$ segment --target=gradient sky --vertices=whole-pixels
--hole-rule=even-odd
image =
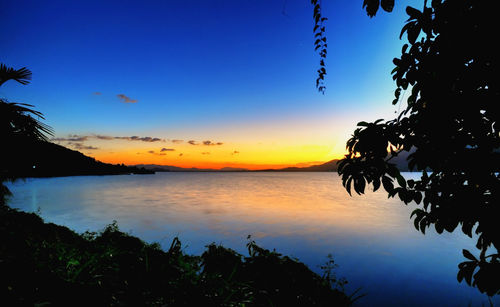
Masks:
[[[407,18],[404,11],[407,4],[418,5],[419,1],[397,1],[393,14],[381,12],[371,20],[361,8],[362,0],[323,1],[323,14],[330,19],[326,22],[328,45],[326,95],[319,94],[314,86],[319,57],[314,51],[312,8],[309,0],[152,1],[31,1],[1,1],[0,8],[1,62],[13,68],[27,67],[33,71],[32,84],[25,86],[10,81],[0,88],[0,96],[12,101],[32,104],[46,116],[46,122],[55,129],[54,142],[82,152],[104,162],[129,164],[150,163],[188,167],[234,167],[261,168],[317,164],[344,156],[346,142],[358,121],[393,118],[399,107],[391,105],[395,86],[391,77],[392,59],[400,54],[399,31]]]

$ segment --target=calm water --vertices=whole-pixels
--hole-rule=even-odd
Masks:
[[[459,233],[437,235],[433,230],[423,235],[415,230],[408,218],[414,206],[405,206],[396,200],[390,199],[382,192],[350,197],[342,187],[340,179],[335,173],[159,173],[155,175],[98,176],[31,179],[15,182],[9,186],[14,194],[10,201],[10,206],[27,211],[38,211],[48,221],[67,226],[79,232],[99,230],[116,219],[120,228],[147,241],[157,241],[167,248],[175,235],[179,237],[188,253],[200,254],[208,243],[216,242],[245,254],[246,235],[252,235],[258,244],[298,258],[320,273],[319,265],[326,262],[326,257],[330,252],[338,265],[337,274],[349,280],[348,293],[359,287],[366,296],[358,301],[357,306],[427,306],[471,306],[489,305],[487,298],[476,290],[456,281],[457,264],[464,260],[460,252],[464,248],[475,250],[474,241]]]

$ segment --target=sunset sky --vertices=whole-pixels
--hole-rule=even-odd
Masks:
[[[319,57],[314,50],[312,7],[309,0],[153,1],[27,1],[1,1],[0,8],[0,35],[3,41],[1,62],[13,68],[28,67],[33,73],[32,84],[25,86],[10,81],[0,88],[0,96],[12,102],[30,103],[45,115],[46,122],[56,130],[53,142],[75,149],[104,162],[132,164],[156,164],[186,167],[243,167],[252,169],[317,164],[342,157],[345,152],[345,143],[359,121],[393,118],[399,106],[392,106],[394,84],[391,77],[392,59],[399,54],[403,42],[399,40],[400,29],[407,18],[403,10],[414,1],[397,2],[393,13],[380,12],[371,20],[362,8],[362,0],[323,1],[323,14],[329,19],[326,24],[328,47],[326,90],[325,95],[318,93],[315,86]]]

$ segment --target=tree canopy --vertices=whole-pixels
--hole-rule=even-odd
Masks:
[[[433,0],[429,6],[426,0],[422,9],[407,7],[406,11],[409,17],[401,32],[401,38],[405,34],[409,44],[403,45],[401,55],[394,59],[393,78],[396,82],[395,97],[392,103],[406,105],[397,118],[386,121],[381,119],[370,123],[361,121],[346,145],[348,153],[340,162],[338,170],[345,188],[350,194],[352,188],[359,194],[364,193],[367,184],[372,184],[375,191],[383,186],[389,197],[398,197],[406,204],[413,202],[419,206],[411,215],[416,229],[423,233],[432,225],[439,234],[444,231],[453,232],[458,226],[469,237],[476,236],[480,256],[476,257],[464,249],[463,254],[468,260],[460,264],[457,279],[466,282],[491,296],[500,293],[500,225],[499,221],[500,181],[500,109],[497,105],[500,97],[499,59],[500,51],[498,45],[494,43],[497,28],[494,1],[458,0]],[[391,160],[405,150],[409,152],[408,165],[410,170],[423,172],[419,180],[405,180]],[[374,15],[377,11],[366,2],[378,4],[378,1],[364,1],[369,15]]]

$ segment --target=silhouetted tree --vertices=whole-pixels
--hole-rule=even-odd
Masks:
[[[44,119],[42,113],[32,109],[35,106],[22,103],[12,103],[3,98],[0,98],[0,138],[5,146],[1,152],[0,167],[0,204],[4,204],[4,197],[9,193],[7,189],[2,183],[6,180],[10,180],[14,179],[9,170],[16,167],[16,162],[29,153],[30,147],[40,141],[48,141],[47,136],[53,135],[52,128],[40,121],[39,119]],[[0,63],[0,86],[11,79],[24,85],[28,84],[31,79],[32,72],[25,67],[16,70]]]
[[[406,107],[395,120],[378,120],[372,123],[360,122],[352,137],[347,143],[348,154],[340,161],[338,170],[345,188],[351,194],[351,187],[359,194],[363,194],[367,184],[372,184],[375,191],[382,185],[390,197],[398,196],[405,204],[413,202],[420,206],[411,213],[415,227],[423,233],[432,224],[438,233],[445,231],[452,232],[459,226],[467,236],[477,235],[477,247],[480,251],[478,258],[464,249],[463,254],[469,260],[460,264],[457,280],[463,280],[491,296],[500,293],[500,221],[499,216],[500,194],[500,93],[499,62],[500,50],[495,41],[498,30],[495,1],[463,0],[433,0],[430,5],[425,1],[422,11],[408,6],[406,10],[409,17],[401,32],[407,36],[408,44],[403,45],[401,57],[394,59],[395,68],[391,71],[396,84],[394,104],[406,103]],[[423,172],[419,180],[406,180],[390,160],[403,151],[409,151],[408,169]],[[402,102],[403,93],[408,92],[407,100]]]

